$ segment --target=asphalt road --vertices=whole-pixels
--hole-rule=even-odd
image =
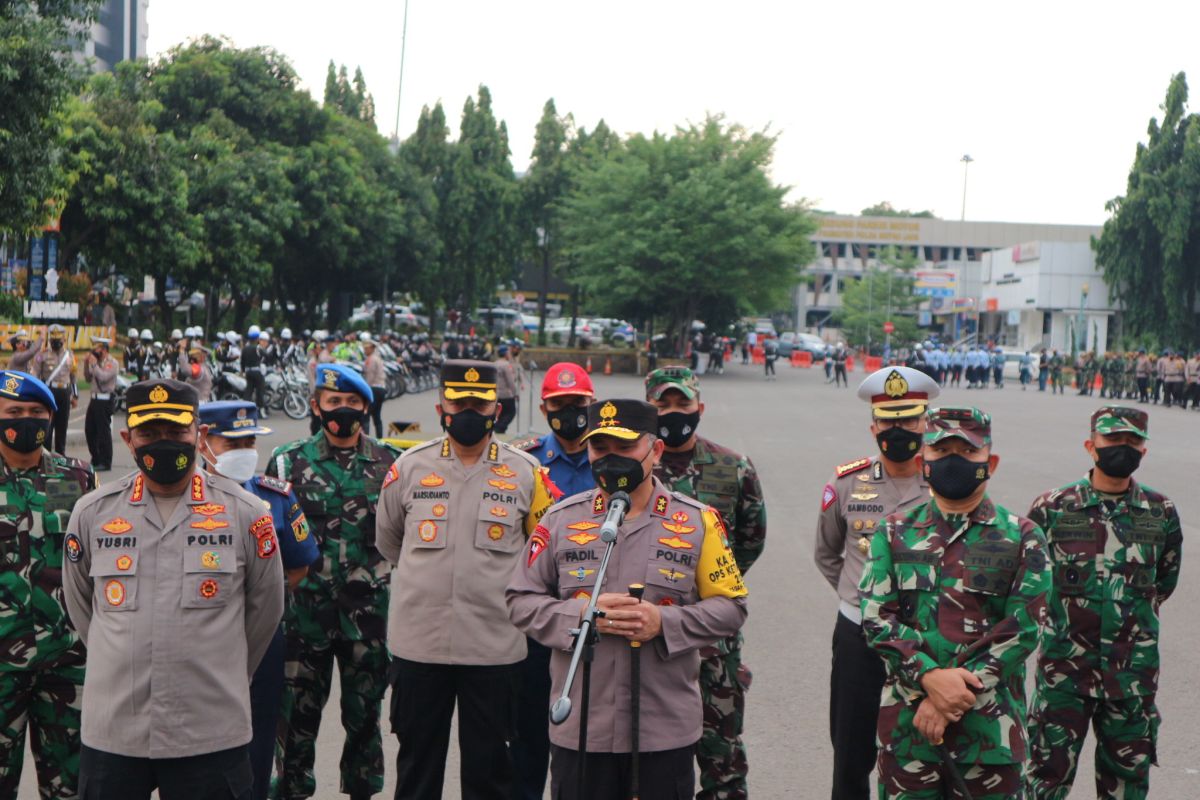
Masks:
[[[701,378],[706,409],[700,433],[752,456],[764,483],[769,521],[767,552],[748,576],[751,609],[746,631],[746,661],[754,672],[746,723],[752,796],[772,799],[829,797],[831,753],[827,732],[829,645],[837,607],[835,595],[811,562],[815,522],[822,488],[837,464],[874,453],[867,407],[854,394],[863,372],[854,372],[849,390],[825,384],[823,371],[780,367],[778,381],[766,382],[760,368],[733,364],[721,375]],[[1038,493],[1081,477],[1090,462],[1082,447],[1090,413],[1102,402],[1097,398],[1043,394],[1012,385],[1000,391],[946,390],[938,404],[977,404],[994,416],[994,450],[1002,459],[989,491],[996,502],[1022,514]],[[1200,694],[1188,687],[1197,674],[1195,660],[1200,653],[1200,629],[1185,620],[1200,603],[1200,587],[1191,582],[1190,548],[1186,548],[1181,585],[1163,609],[1162,677],[1158,703],[1163,715],[1151,798],[1200,798]],[[1136,477],[1177,500],[1187,541],[1196,533],[1196,443],[1200,441],[1200,413],[1150,406],[1150,451]],[[337,771],[341,748],[335,690],[318,743],[317,798],[337,798]],[[434,392],[392,400],[385,407],[384,420],[417,420],[427,432],[437,432]],[[269,447],[307,434],[307,424],[274,416],[269,422],[277,431],[261,443],[264,464]],[[601,397],[640,396],[641,381],[629,376],[595,377]],[[1093,797],[1090,737],[1071,800]],[[386,797],[393,791],[395,742],[385,727]],[[444,797],[458,797],[458,757],[452,745]],[[117,440],[114,476],[132,468],[128,450]],[[20,798],[36,798],[28,757]],[[528,397],[522,399],[521,429],[528,419]],[[82,445],[70,454],[87,456]],[[546,430],[539,416],[535,429]]]

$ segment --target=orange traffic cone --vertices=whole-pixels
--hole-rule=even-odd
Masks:
[[[612,368],[611,357],[607,357],[604,368],[604,375],[612,375]]]
[[[592,360],[591,356],[588,356],[586,362],[585,369],[588,374],[592,374],[593,370]]]

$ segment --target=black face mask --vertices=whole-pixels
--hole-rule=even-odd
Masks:
[[[673,447],[679,447],[686,443],[695,432],[700,420],[700,411],[690,413],[674,412],[660,415],[658,419],[660,437],[666,446]]]
[[[50,428],[50,420],[31,417],[0,420],[0,437],[5,445],[20,453],[31,453],[43,447]]]
[[[953,454],[931,461],[924,461],[924,475],[934,492],[944,498],[951,500],[962,500],[972,495],[982,483],[986,482],[990,475],[989,465],[985,462],[973,462],[960,455]]]
[[[610,452],[591,463],[591,471],[598,486],[603,490],[610,493],[621,491],[632,493],[646,478],[643,468],[643,461]]]
[[[565,441],[575,441],[584,433],[587,423],[587,414],[586,407],[569,406],[555,411],[546,411],[551,430]]]
[[[1133,446],[1127,445],[1115,445],[1096,448],[1097,460],[1097,467],[1106,475],[1116,478],[1126,478],[1133,474],[1138,468],[1143,454]]]
[[[60,340],[51,340],[50,344],[53,351],[57,351],[61,350],[63,346],[63,342]]]
[[[182,442],[164,439],[139,447],[134,450],[136,464],[146,477],[158,484],[169,485],[179,482],[190,473],[196,456],[196,442]]]
[[[494,426],[494,418],[471,409],[465,409],[454,414],[444,413],[442,419],[442,427],[455,442],[468,447],[475,445],[485,438],[491,431]]]
[[[320,410],[320,417],[324,429],[336,438],[347,438],[352,436],[360,430],[364,414],[361,410],[346,406],[330,410]]]
[[[903,462],[911,459],[919,452],[923,437],[921,433],[906,430],[900,427],[892,427],[880,431],[875,437],[880,451],[887,459],[896,462]]]

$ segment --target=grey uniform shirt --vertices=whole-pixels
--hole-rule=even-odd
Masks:
[[[84,366],[85,379],[91,382],[91,395],[94,399],[99,395],[110,397],[115,387],[119,366],[116,360],[107,352],[99,364],[91,354],[85,359]]]
[[[821,573],[838,594],[843,614],[856,623],[862,623],[858,589],[869,549],[870,539],[885,517],[904,511],[929,499],[928,485],[919,474],[910,478],[894,479],[889,477],[879,455],[853,461],[838,467],[823,491],[815,544],[814,560]]]
[[[283,572],[271,515],[266,504],[226,478],[196,472],[188,490],[164,524],[139,472],[81,497],[71,516],[64,548],[63,587],[68,612],[88,651],[82,714],[82,742],[95,749],[128,757],[171,758],[198,755],[243,745],[251,739],[249,679],[267,649],[284,609]]]
[[[552,702],[562,692],[574,642],[569,630],[577,627],[588,597],[597,592],[625,593],[632,582],[646,585],[644,600],[660,607],[662,634],[641,647],[640,748],[646,752],[692,746],[701,736],[702,710],[698,679],[701,647],[737,633],[747,614],[746,593],[718,512],[684,495],[671,492],[655,477],[649,506],[621,526],[603,587],[596,587],[597,574],[605,549],[597,532],[606,515],[603,498],[597,490],[580,493],[553,506],[535,532],[507,591],[510,618],[525,633],[551,650]],[[631,751],[630,643],[623,637],[601,634],[593,664],[587,752],[623,753]],[[564,724],[550,727],[550,740],[558,746],[578,749],[581,683],[577,676],[570,695],[575,710]]]
[[[394,655],[412,661],[440,664],[498,665],[519,662],[526,656],[525,639],[509,620],[505,602],[505,589],[525,550],[526,540],[552,500],[537,461],[524,452],[493,439],[477,463],[467,466],[454,453],[447,438],[441,437],[404,452],[389,471],[380,494],[376,525],[376,549],[393,564],[388,621],[388,648]]]
[[[75,361],[73,352],[64,344],[62,348],[56,351],[52,348],[47,348],[38,353],[33,360],[33,369],[31,373],[47,384],[54,388],[75,390]]]

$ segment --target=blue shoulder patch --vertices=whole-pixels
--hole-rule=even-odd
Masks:
[[[291,489],[291,482],[282,479],[265,475],[260,475],[255,478],[258,485],[276,492],[285,496],[289,496]]]

